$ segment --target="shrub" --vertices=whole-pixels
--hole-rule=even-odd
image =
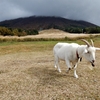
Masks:
[[[12,37],[13,34],[11,30],[5,27],[0,27],[0,35],[7,36],[7,35],[11,35]]]
[[[3,27],[0,27],[0,35],[6,36],[10,35],[11,36],[22,36],[31,35],[35,35],[39,34],[37,30],[30,30],[32,29],[27,30],[19,29],[15,28],[15,29]]]
[[[28,34],[26,35],[35,35],[39,34],[37,30],[33,30],[32,29],[24,31]]]

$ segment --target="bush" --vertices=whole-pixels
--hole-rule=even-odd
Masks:
[[[89,33],[100,33],[100,27],[88,27],[90,28],[86,28],[86,32]]]
[[[7,35],[11,35],[12,37],[13,34],[11,30],[5,27],[0,27],[0,35],[7,36]]]
[[[15,28],[15,29],[3,27],[0,27],[0,35],[6,36],[10,35],[11,36],[22,36],[31,35],[35,35],[39,34],[37,30],[24,30]]]
[[[67,28],[64,30],[70,33],[82,33],[82,31],[83,33],[82,28],[76,27],[77,28],[73,27],[68,27],[70,28]]]
[[[13,32],[14,36],[26,36],[27,34],[24,30],[18,29],[13,29]]]
[[[39,34],[37,30],[33,30],[29,29],[31,30],[26,30],[27,35],[35,35]]]
[[[85,28],[75,27],[69,27],[64,30],[70,33],[100,33],[100,27],[89,27]]]

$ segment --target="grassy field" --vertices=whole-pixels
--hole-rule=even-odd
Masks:
[[[96,54],[96,59],[97,59],[96,63],[96,67],[92,70],[91,69],[91,65],[87,63],[87,62],[84,58],[83,61],[78,65],[77,74],[79,75],[79,79],[75,79],[73,76],[73,71],[72,69],[69,73],[65,73],[67,68],[64,62],[60,62],[62,73],[59,73],[54,67],[54,59],[52,51],[53,46],[59,41],[34,41],[32,42],[4,42],[0,43],[0,100],[100,100],[100,66],[99,62],[100,60],[100,52],[99,50]],[[100,47],[100,42],[99,38],[95,38],[94,40],[96,46]],[[76,42],[82,44],[79,40],[77,41],[73,41]],[[68,42],[72,42],[72,41],[68,41]]]

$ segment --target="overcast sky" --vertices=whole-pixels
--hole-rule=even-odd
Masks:
[[[0,4],[0,21],[6,20],[13,19],[21,17],[25,17],[34,15],[41,16],[57,16],[66,18],[71,19],[78,20],[82,20],[90,22],[96,24],[100,26],[100,0],[0,0],[1,1]]]

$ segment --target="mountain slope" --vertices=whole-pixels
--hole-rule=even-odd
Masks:
[[[68,27],[80,27],[84,28],[88,27],[92,27],[97,26],[93,24],[85,21],[81,21],[71,20],[59,17],[49,17],[37,16],[39,17],[35,16],[30,16],[32,17],[21,18],[10,20],[8,20],[0,22],[0,26],[4,26],[14,28],[29,29],[35,29],[39,30],[42,29],[57,28],[64,30],[65,29]]]

